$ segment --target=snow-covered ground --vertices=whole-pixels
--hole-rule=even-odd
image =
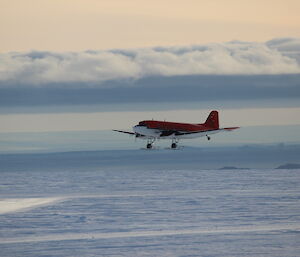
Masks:
[[[221,170],[214,168],[202,168],[200,154],[198,158],[187,158],[189,150],[180,155],[180,151],[162,151],[158,153],[143,151],[134,152],[126,151],[104,152],[94,152],[45,154],[41,156],[33,154],[2,156],[0,170],[0,256],[145,256],[279,256],[292,257],[299,256],[300,248],[300,170],[281,170],[260,168]],[[155,164],[155,158],[158,154],[162,157]]]
[[[11,198],[7,199],[0,199],[0,214],[9,213],[11,212],[28,210],[30,208],[35,208],[43,205],[47,205],[54,202],[59,200],[60,198],[15,198]]]

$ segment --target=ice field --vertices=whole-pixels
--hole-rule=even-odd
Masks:
[[[287,170],[268,168],[257,168],[220,170],[207,164],[213,160],[204,161],[205,155],[191,150],[150,152],[138,150],[136,151],[110,151],[40,154],[26,154],[0,155],[0,257],[25,256],[206,256],[253,256],[292,257],[299,256],[300,250],[300,169]],[[219,162],[227,164],[224,159],[220,157]],[[238,167],[246,166],[246,161]]]

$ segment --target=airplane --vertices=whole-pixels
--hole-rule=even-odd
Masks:
[[[209,141],[211,139],[210,135],[220,132],[231,131],[239,128],[240,127],[235,127],[219,128],[219,118],[218,111],[212,110],[209,115],[205,122],[201,124],[195,123],[184,123],[161,121],[151,120],[147,120],[141,121],[133,127],[133,132],[118,130],[112,130],[114,131],[131,135],[133,135],[137,138],[144,139],[148,140],[147,141],[146,149],[152,149],[154,144],[155,140],[160,139],[172,139],[171,149],[178,149],[178,143],[180,139],[189,139],[206,136]]]

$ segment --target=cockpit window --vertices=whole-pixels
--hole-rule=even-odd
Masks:
[[[142,121],[138,123],[140,124],[138,125],[142,126],[146,126],[145,122],[143,121]]]

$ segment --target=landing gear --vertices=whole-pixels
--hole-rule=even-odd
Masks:
[[[177,138],[173,138],[172,140],[171,149],[177,149],[178,147],[177,143],[178,143],[179,140]]]
[[[153,145],[151,143],[147,143],[146,148],[148,149],[152,149]]]
[[[211,137],[207,135],[206,135],[208,142],[211,138]]]
[[[152,149],[153,148],[153,144],[155,140],[155,138],[149,138],[147,141],[146,149],[147,148],[148,149]]]

